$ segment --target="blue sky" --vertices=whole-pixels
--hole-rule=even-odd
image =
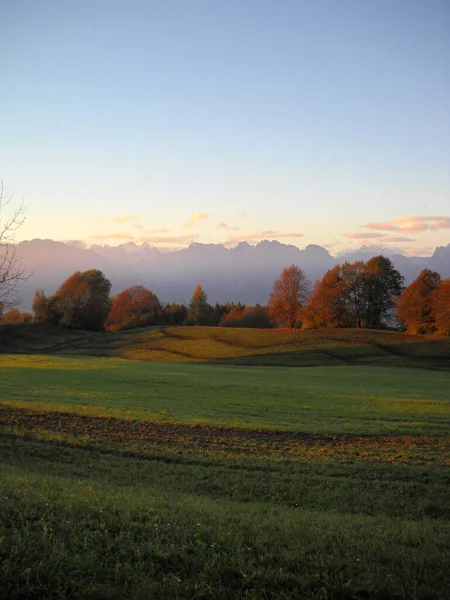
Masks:
[[[79,0],[75,2],[17,0],[0,6],[0,67],[2,86],[0,97],[0,177],[6,189],[28,204],[27,220],[18,238],[46,237],[116,244],[130,240],[181,248],[192,241],[236,243],[244,239],[255,242],[266,237],[305,247],[309,242],[328,246],[332,252],[369,243],[403,248],[406,253],[427,254],[433,246],[450,243],[450,3],[446,0],[311,1],[293,0],[179,0],[149,1]]]

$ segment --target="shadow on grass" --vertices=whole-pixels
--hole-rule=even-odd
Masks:
[[[370,330],[343,329],[304,331],[261,330],[205,327],[199,328],[155,327],[131,330],[118,333],[97,333],[66,330],[60,327],[40,324],[0,326],[0,353],[74,355],[125,358],[141,360],[162,360],[185,361],[246,366],[266,366],[283,367],[369,365],[410,367],[434,370],[450,370],[450,339],[434,338],[414,338],[401,333]],[[228,356],[232,349],[236,349],[236,356]],[[201,351],[196,345],[201,342]],[[212,346],[209,352],[208,343]]]
[[[116,448],[62,441],[36,439],[30,433],[22,437],[6,434],[0,441],[2,463],[24,469],[29,473],[50,475],[54,473],[71,481],[80,477],[112,480],[121,485],[136,487],[149,484],[214,500],[225,499],[246,502],[275,502],[276,504],[312,510],[332,510],[342,514],[376,514],[392,517],[447,519],[450,515],[450,510],[445,501],[448,491],[449,480],[445,470],[432,467],[377,464],[372,465],[352,463],[347,464],[310,462],[302,465],[269,461],[262,462],[213,459],[199,456],[181,457],[145,452],[122,451]],[[406,498],[404,503],[398,502],[399,496]],[[410,497],[414,491],[414,500]]]

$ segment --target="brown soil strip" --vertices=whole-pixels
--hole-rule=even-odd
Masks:
[[[41,412],[0,404],[0,431],[37,436],[62,441],[78,441],[84,444],[95,445],[120,446],[123,450],[144,451],[159,449],[180,453],[186,451],[207,455],[266,457],[275,459],[302,460],[375,462],[403,464],[429,464],[450,466],[450,440],[444,436],[378,435],[336,435],[229,428],[213,426],[196,426],[128,420],[111,417],[99,417],[61,412]]]

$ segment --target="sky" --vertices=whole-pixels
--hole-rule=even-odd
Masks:
[[[274,239],[302,247],[315,242],[334,253],[368,244],[395,247],[404,254],[429,255],[436,246],[450,244],[450,2],[446,0],[331,0],[79,0],[70,3],[57,0],[18,0],[0,3],[0,177],[7,197],[14,193],[13,204],[23,199],[27,207],[27,220],[17,233],[17,240],[39,238],[117,245],[129,241],[179,249],[193,242],[228,244]]]

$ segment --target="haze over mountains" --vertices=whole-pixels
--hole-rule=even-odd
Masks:
[[[239,301],[250,304],[267,302],[274,280],[286,266],[295,264],[302,268],[311,282],[321,278],[327,270],[346,261],[367,260],[371,257],[381,254],[390,258],[396,267],[405,277],[406,283],[411,282],[424,267],[438,271],[442,277],[450,277],[450,245],[437,247],[431,257],[408,257],[378,246],[364,246],[357,250],[334,257],[325,248],[315,245],[309,245],[302,250],[295,246],[266,240],[252,246],[245,241],[230,249],[220,244],[206,244],[194,243],[182,250],[165,252],[146,243],[140,246],[132,242],[117,246],[95,245],[88,248],[82,241],[60,242],[49,240],[34,239],[17,244],[16,250],[27,273],[32,273],[31,277],[22,283],[19,292],[22,310],[30,310],[35,291],[39,288],[50,294],[55,292],[59,285],[76,270],[101,269],[112,282],[112,294],[117,293],[131,285],[141,284],[155,292],[162,302],[188,302],[197,283],[201,284],[206,291],[210,303],[233,301]]]

